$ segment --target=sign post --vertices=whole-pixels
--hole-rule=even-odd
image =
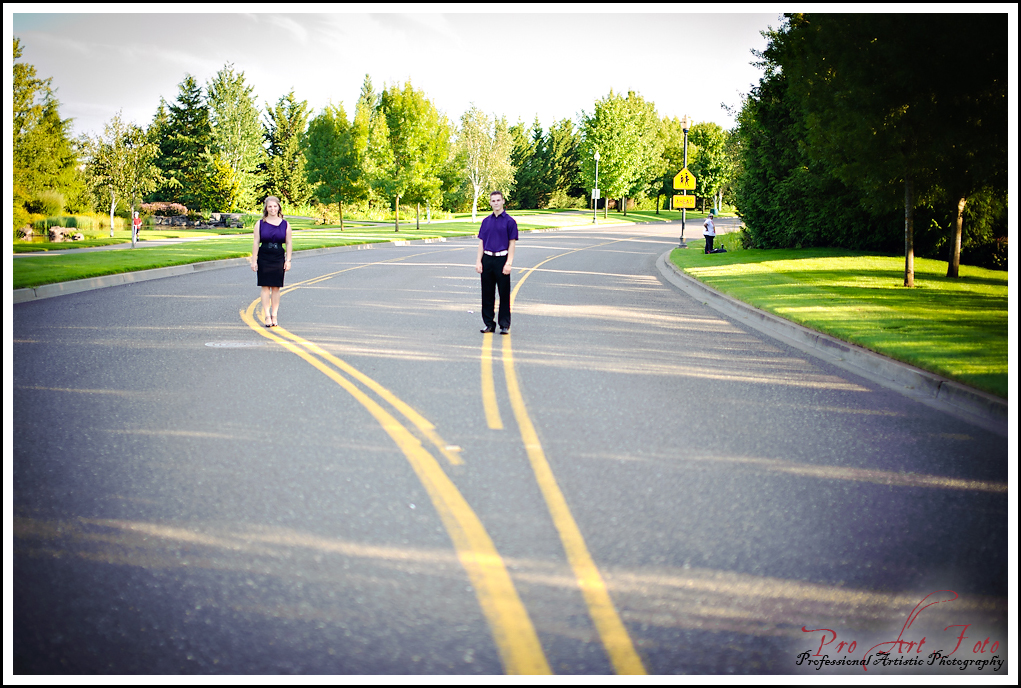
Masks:
[[[684,233],[686,217],[686,209],[690,208],[695,209],[695,195],[687,196],[687,190],[695,191],[696,185],[696,179],[686,167],[686,141],[687,131],[685,128],[685,166],[673,179],[673,186],[674,190],[679,190],[682,194],[672,196],[671,203],[672,209],[680,209],[682,213],[682,224],[679,248],[687,248],[684,238]]]

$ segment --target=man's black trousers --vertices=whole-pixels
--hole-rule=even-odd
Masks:
[[[511,287],[510,275],[503,274],[503,269],[508,256],[491,256],[483,254],[482,259],[483,270],[481,276],[482,302],[482,317],[486,327],[491,327],[498,324],[501,329],[509,329],[511,322],[510,295]],[[494,322],[495,289],[499,291],[500,306],[498,320]]]

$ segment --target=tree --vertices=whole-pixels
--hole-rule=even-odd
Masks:
[[[579,145],[580,137],[571,119],[564,119],[552,125],[544,139],[542,147],[545,178],[551,195],[551,202],[561,202],[574,197],[586,195],[581,173]]]
[[[312,196],[312,187],[306,175],[306,160],[303,148],[303,141],[308,124],[309,113],[307,101],[296,101],[293,89],[289,94],[280,98],[273,109],[266,103],[265,138],[268,144],[268,158],[265,164],[267,195],[274,194],[293,206],[305,205]]]
[[[15,227],[23,225],[28,219],[34,201],[41,192],[48,191],[63,197],[80,195],[80,183],[76,171],[78,156],[75,145],[69,135],[72,119],[60,119],[59,104],[51,87],[51,79],[38,79],[35,67],[18,61],[24,52],[19,39],[14,39],[13,45],[14,61],[13,69],[12,128],[13,220]]]
[[[1007,107],[1006,102],[1007,52],[1006,15],[820,15],[791,15],[780,58],[805,112],[812,155],[830,164],[841,180],[863,192],[866,203],[888,204],[894,187],[903,185],[905,228],[905,286],[913,286],[913,235],[915,206],[950,195],[955,225],[959,225],[968,195],[1006,180]],[[952,240],[948,274],[956,276],[960,242]],[[960,35],[982,36],[982,40],[962,51],[956,46]]]
[[[697,181],[696,193],[706,199],[712,199],[717,209],[720,204],[719,198],[723,188],[730,180],[731,164],[727,154],[728,134],[720,125],[710,122],[695,123],[689,131],[689,142],[695,145],[699,151],[698,158],[688,166]]]
[[[136,202],[140,201],[142,195],[151,192],[163,180],[155,163],[159,148],[138,125],[125,123],[119,112],[105,125],[103,136],[89,139],[88,143],[89,159],[88,168],[94,187],[109,197],[110,236],[113,236],[115,210],[119,202],[125,202],[133,212]],[[131,242],[134,246],[134,234]]]
[[[662,141],[658,135],[659,121],[653,104],[645,102],[640,95],[631,90],[625,98],[611,91],[608,96],[597,102],[591,115],[582,113],[581,169],[587,187],[594,186],[595,152],[600,152],[600,185],[606,192],[603,196],[621,199],[626,215],[626,199],[634,191],[644,188],[650,179],[657,177],[662,151]]]
[[[376,187],[395,199],[395,233],[399,228],[399,209],[401,197],[416,203],[436,201],[441,197],[442,180],[440,176],[448,156],[450,143],[450,126],[421,90],[414,89],[409,81],[401,88],[394,86],[384,89],[380,96],[378,111],[384,116],[389,147],[392,157],[386,163],[392,162],[390,177],[376,176]]]
[[[245,84],[244,72],[235,72],[233,65],[228,62],[207,86],[207,97],[212,143],[207,159],[212,165],[217,156],[232,170],[241,188],[241,198],[236,206],[221,210],[233,210],[253,207],[257,202],[256,195],[263,182],[259,169],[267,156],[263,144],[263,133],[252,87]]]
[[[174,104],[168,104],[162,100],[150,128],[161,147],[157,163],[165,182],[150,196],[150,200],[168,201],[179,201],[189,208],[196,209],[201,205],[207,177],[208,152],[212,145],[212,134],[208,109],[202,89],[193,75],[186,74],[184,79],[178,86],[178,95]]]
[[[494,190],[501,190],[513,182],[514,170],[510,160],[513,141],[504,119],[494,122],[473,105],[463,115],[455,146],[456,154],[463,177],[471,195],[472,221],[476,220],[478,200],[484,193]]]
[[[739,112],[736,136],[741,154],[742,173],[735,183],[735,199],[746,229],[744,235],[748,246],[760,248],[790,248],[806,246],[838,246],[855,249],[890,250],[896,247],[896,238],[888,229],[897,219],[890,206],[862,203],[862,193],[849,187],[836,176],[829,164],[810,155],[806,118],[801,102],[790,84],[789,69],[784,68],[786,29],[767,32],[769,42],[765,51],[756,54],[764,74],[745,99]]]
[[[515,172],[515,177],[513,186],[514,192],[509,203],[518,208],[545,208],[551,193],[546,172],[546,156],[544,146],[544,134],[537,116],[530,130],[521,122],[511,127],[509,131],[513,142],[510,159]]]
[[[310,182],[315,183],[314,191],[316,198],[323,203],[338,203],[341,231],[343,231],[343,204],[367,197],[369,188],[362,165],[368,136],[368,113],[364,113],[364,106],[358,105],[362,120],[357,114],[355,123],[349,127],[343,105],[329,105],[310,123],[306,139],[307,155],[306,169]]]

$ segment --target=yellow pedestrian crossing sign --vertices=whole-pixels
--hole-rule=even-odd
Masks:
[[[673,179],[673,188],[676,190],[695,190],[696,179],[685,166]]]

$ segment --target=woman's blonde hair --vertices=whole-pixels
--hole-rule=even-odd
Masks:
[[[272,196],[268,196],[264,201],[264,207],[262,219],[266,219],[268,216],[268,203],[271,201],[275,201],[278,207],[278,216],[283,219],[282,210],[282,205],[279,198]]]

